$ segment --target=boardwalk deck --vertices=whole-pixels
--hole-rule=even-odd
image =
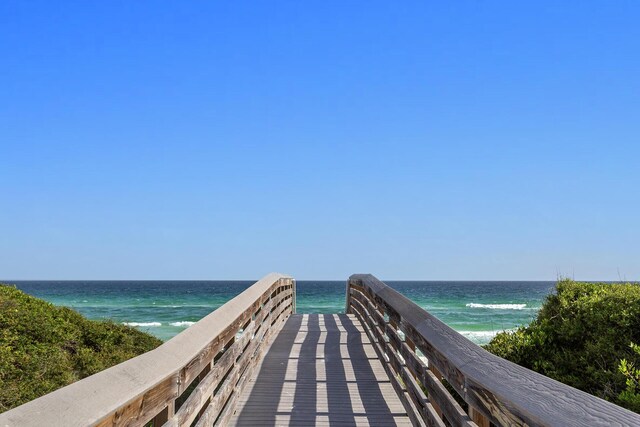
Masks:
[[[297,315],[293,314],[288,320],[267,351],[253,378],[242,391],[237,404],[236,413],[230,424],[235,426],[280,425],[310,426],[315,425],[367,426],[411,425],[404,408],[358,319],[353,315],[328,314],[324,315]]]

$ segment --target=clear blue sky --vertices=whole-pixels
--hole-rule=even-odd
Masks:
[[[4,0],[0,10],[0,279],[253,279],[273,270],[289,273],[300,279],[344,279],[353,272],[371,272],[384,279],[555,279],[559,273],[581,279],[640,279],[640,1],[299,2],[125,1],[84,2]]]

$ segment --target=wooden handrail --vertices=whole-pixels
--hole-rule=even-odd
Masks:
[[[457,426],[525,426],[640,426],[640,415],[532,371],[496,356],[477,346],[411,301],[373,276],[358,274],[350,277],[347,283],[347,312],[356,314],[368,333],[414,425]]]
[[[148,425],[189,426],[197,419],[197,425],[224,425],[233,412],[235,401],[263,353],[271,337],[279,331],[285,319],[295,311],[295,282],[291,277],[273,273],[266,276],[237,296],[180,334],[153,350],[1,414],[0,426],[38,426],[49,425],[72,426],[137,426]]]

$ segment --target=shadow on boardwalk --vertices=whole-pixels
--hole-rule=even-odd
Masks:
[[[395,425],[411,425],[399,400],[372,346],[358,321],[351,315],[292,315],[273,342],[257,372],[257,376],[243,392],[238,403],[236,415],[231,425],[255,426],[260,425],[292,425],[296,426],[325,425],[353,426],[358,425],[384,426]]]

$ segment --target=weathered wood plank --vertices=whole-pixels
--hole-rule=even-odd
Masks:
[[[252,339],[250,344],[245,349],[243,341],[237,348],[243,350],[242,355],[236,360],[237,355],[234,353],[230,360],[231,362],[235,363],[233,370],[227,377],[215,396],[211,400],[199,419],[196,426],[210,425],[215,422],[219,423],[228,419],[229,414],[233,409],[233,398],[238,395],[244,384],[238,384],[239,377],[247,371],[247,367],[256,355],[257,349],[267,345],[270,332],[273,333],[271,329],[264,326],[264,321],[272,314],[271,307],[265,305],[260,315],[263,319],[255,324],[263,325]],[[288,315],[287,309],[293,306],[291,304],[282,306],[282,302],[290,299],[290,295],[282,295],[273,299],[275,308],[280,310],[276,319],[280,319]],[[255,327],[250,329],[242,336],[249,338],[254,331]],[[248,371],[245,375],[250,375],[251,372],[250,367]],[[190,419],[187,425],[191,423]]]
[[[491,424],[488,418],[474,409],[473,407],[469,407],[469,413],[475,424],[479,427],[490,427]]]
[[[261,348],[266,354],[255,367],[256,374],[244,377],[248,383],[237,398],[235,415],[230,417],[229,425],[293,425],[297,426],[318,425],[410,425],[406,412],[395,392],[379,358],[372,351],[372,345],[355,315],[291,315],[270,346]]]
[[[215,425],[226,425],[235,410],[235,402],[244,387],[246,381],[253,371],[253,365],[259,355],[260,350],[268,345],[272,336],[276,334],[282,326],[282,320],[289,316],[289,310],[292,306],[289,295],[283,295],[271,313],[277,313],[273,322],[270,328],[262,328],[251,342],[237,361],[234,375],[230,375],[229,382],[224,385],[219,393],[221,395],[219,401],[217,394],[212,400],[212,407],[214,412],[219,412],[218,418]]]
[[[209,399],[214,390],[219,384],[220,380],[226,375],[233,366],[237,357],[241,355],[244,348],[255,328],[255,322],[252,322],[249,327],[240,339],[234,342],[230,347],[215,364],[209,373],[202,380],[180,408],[175,415],[165,426],[172,427],[188,425],[195,419],[207,399]]]
[[[250,354],[266,339],[265,335],[270,329],[265,324],[274,313],[283,316],[291,305],[280,305],[292,297],[291,293],[283,292],[280,286],[275,292],[267,293],[265,298],[260,299],[257,303],[253,305],[250,312],[240,317],[240,319],[251,319],[251,313],[257,309],[258,305],[262,305],[256,317],[246,325],[241,337],[236,341],[232,345],[216,363],[214,367],[205,377],[189,397],[171,421],[165,425],[168,427],[183,426],[189,426],[202,410],[203,405],[210,399],[213,391],[234,366],[237,371],[244,371],[246,362],[254,355]],[[228,387],[230,390],[222,390],[221,398],[217,396],[210,400],[210,405],[214,414],[218,412],[229,396],[238,386],[232,382],[226,381],[222,387]],[[234,322],[238,329],[243,322]],[[232,380],[234,374],[229,374]],[[251,345],[247,345],[251,340]]]
[[[178,396],[177,373],[174,376],[167,378],[160,384],[151,389],[139,397],[115,411],[108,417],[95,424],[99,427],[116,426],[136,426],[145,424],[163,410],[168,404],[170,400]]]
[[[405,362],[410,368],[412,372],[417,374],[417,377],[426,389],[432,402],[437,402],[446,419],[450,422],[452,426],[461,427],[472,427],[473,423],[466,413],[435,375],[417,356],[413,350],[404,342],[401,348],[401,354],[405,360]]]
[[[390,348],[389,351],[393,356],[394,361],[393,365],[395,370],[400,372],[401,377],[416,406],[420,409],[421,414],[427,425],[434,426],[444,425],[442,422],[442,413],[438,405],[426,397],[416,381],[416,377],[423,378],[421,370],[416,370],[417,362],[421,363],[415,354],[402,339],[398,333],[396,327],[390,321],[386,326],[386,334],[389,339]],[[436,396],[441,397],[451,405],[456,401],[453,398],[439,381],[436,379],[438,385],[432,384],[439,392]],[[452,413],[450,418],[457,422],[462,417],[466,415],[460,407],[461,414]],[[403,358],[402,362],[397,358],[396,354]]]
[[[373,317],[360,301],[357,297],[352,302],[355,309],[355,313],[365,328],[367,334],[374,343],[377,352],[384,368],[394,389],[398,396],[407,414],[413,425],[421,426],[425,424],[418,409],[412,401],[407,391],[405,386],[400,383],[398,370],[400,362],[396,359],[394,354],[389,351],[384,335],[378,325],[374,322]],[[394,370],[393,366],[397,367]]]
[[[204,368],[208,363],[209,365],[215,356],[224,346],[229,340],[235,336],[240,327],[246,323],[251,318],[252,314],[263,301],[263,297],[253,303],[250,307],[237,318],[227,326],[225,330],[214,340],[210,343],[200,352],[186,365],[182,369],[180,373],[180,383],[179,394],[185,390]]]
[[[437,412],[436,412],[431,403],[418,384],[410,371],[404,366],[401,371],[401,377],[404,383],[408,393],[412,400],[415,406],[421,414],[423,419],[429,427],[445,427],[444,423]]]
[[[401,354],[402,345],[406,345],[398,333],[397,329],[401,320],[401,316],[394,312],[389,317],[389,321],[385,322],[382,315],[385,311],[378,303],[367,294],[365,288],[360,285],[349,290],[350,296],[359,303],[367,308],[365,316],[374,319],[376,325],[383,325],[384,329],[384,334],[389,342],[385,347],[385,354],[388,358],[395,374],[400,373],[405,384],[406,388],[402,390],[403,397],[407,391],[413,402],[414,406],[420,411],[422,418],[426,421],[428,425],[442,425],[442,420],[437,407],[429,402],[416,381],[414,375],[404,367],[404,363],[397,358],[396,353]],[[455,414],[459,417],[452,417],[455,421],[460,420],[460,417],[467,417],[460,407],[461,414]],[[449,402],[455,401],[438,381],[439,385],[444,389],[444,395],[448,397]],[[376,336],[382,340],[382,331],[378,329]],[[410,373],[412,378],[410,379],[405,376]],[[413,351],[409,350],[416,359]],[[369,323],[366,319],[362,323]],[[372,326],[373,330],[377,329]]]

